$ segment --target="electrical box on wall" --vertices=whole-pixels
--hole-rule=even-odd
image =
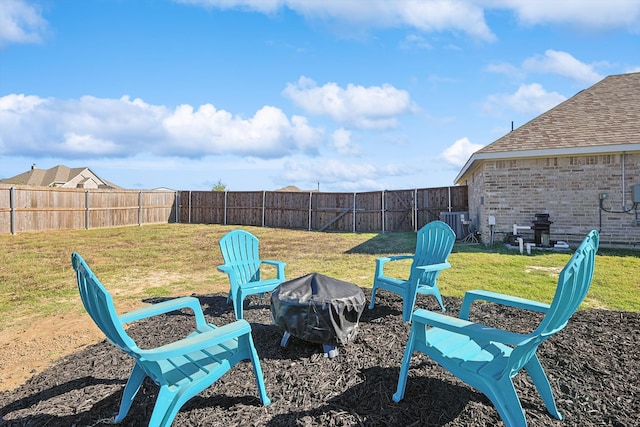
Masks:
[[[632,197],[633,203],[640,203],[640,184],[634,184],[636,185],[632,185]]]

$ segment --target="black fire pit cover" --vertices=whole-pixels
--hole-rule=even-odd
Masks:
[[[277,325],[297,338],[314,343],[341,345],[346,344],[356,336],[359,320],[366,303],[364,293],[357,285],[315,273],[308,275],[282,283],[271,293],[271,314],[273,323]]]

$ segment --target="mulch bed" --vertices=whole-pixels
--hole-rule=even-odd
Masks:
[[[279,347],[282,331],[270,322],[268,299],[250,298],[251,303],[244,316],[252,324],[254,341],[260,357],[271,405],[265,407],[260,404],[251,365],[243,361],[216,383],[183,406],[174,422],[175,426],[438,426],[494,426],[501,422],[492,404],[485,396],[462,383],[423,355],[414,355],[404,400],[397,404],[392,401],[410,325],[401,322],[401,300],[396,296],[383,290],[378,293],[375,310],[365,309],[355,341],[341,348],[337,358],[325,358],[319,345],[291,338],[286,348]],[[521,372],[514,380],[530,426],[637,426],[640,412],[640,314],[587,309],[576,313],[563,331],[541,345],[538,354],[550,380],[563,421],[556,420],[548,413],[527,375]],[[132,368],[132,360],[107,342],[101,342],[60,360],[56,364],[13,391],[0,393],[0,426],[96,426],[109,424],[118,407],[124,385]],[[131,335],[146,345],[155,345],[183,336],[194,325],[191,315],[179,313],[137,323],[129,329]],[[541,318],[537,314],[516,311],[490,304],[475,304],[471,316],[472,320],[521,331],[531,330]],[[147,425],[159,387],[146,379],[128,415],[120,426],[138,426]],[[199,296],[209,322],[221,325],[232,322],[233,314],[224,294]],[[444,298],[449,314],[457,315],[461,299]],[[418,306],[438,310],[434,298],[419,295]],[[369,301],[371,290],[363,289]]]

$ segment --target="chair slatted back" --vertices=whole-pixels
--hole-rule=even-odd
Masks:
[[[259,239],[247,231],[241,230],[235,230],[228,233],[220,239],[219,243],[221,251],[225,264],[233,267],[242,283],[247,283],[260,280],[260,266],[261,262],[259,256]]]
[[[112,298],[110,294],[97,278],[81,256],[76,253],[72,253],[72,264],[76,274],[79,292],[84,306],[88,313],[95,323],[105,335],[110,342],[129,354],[134,355],[137,347],[134,341],[127,335],[118,318]]]
[[[508,368],[503,374],[513,375],[533,357],[539,345],[544,341],[565,327],[569,319],[575,312],[586,296],[592,281],[595,264],[595,255],[599,246],[599,234],[594,230],[588,234],[560,273],[555,295],[548,311],[539,325],[527,340],[517,346],[512,352]]]
[[[446,262],[455,242],[455,232],[445,223],[441,221],[432,221],[423,226],[418,232],[415,252],[411,268],[410,279],[412,279],[414,274],[422,275],[420,282],[427,282],[434,279],[432,276],[437,276],[440,272],[424,272],[415,267],[442,263]]]

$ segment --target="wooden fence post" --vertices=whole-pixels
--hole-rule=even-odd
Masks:
[[[85,190],[85,228],[87,231],[90,227],[90,195],[89,190]]]
[[[262,205],[262,227],[265,227],[265,218],[266,200],[266,192],[267,191],[263,190]]]
[[[138,226],[142,226],[143,210],[143,192],[139,190],[138,195]]]
[[[180,204],[180,193],[179,191],[175,191],[174,196],[175,214],[174,219],[174,223],[180,223],[180,208],[179,210]]]
[[[312,229],[312,196],[313,192],[310,191],[309,194],[309,201],[308,224],[308,231],[311,231]]]
[[[226,225],[227,225],[227,203],[228,205],[227,196],[228,193],[225,189],[224,196],[224,209],[223,224]]]
[[[413,190],[413,231],[418,232],[418,190],[417,188]]]
[[[382,226],[382,233],[385,233],[385,192],[383,189],[381,192],[381,210],[382,222],[381,220]]]
[[[352,232],[355,233],[356,231],[356,197],[357,193],[355,191],[353,194],[353,223]]]
[[[12,186],[10,189],[10,224],[11,234],[14,235],[16,234],[17,225],[16,222],[16,193],[15,195],[16,188]]]

